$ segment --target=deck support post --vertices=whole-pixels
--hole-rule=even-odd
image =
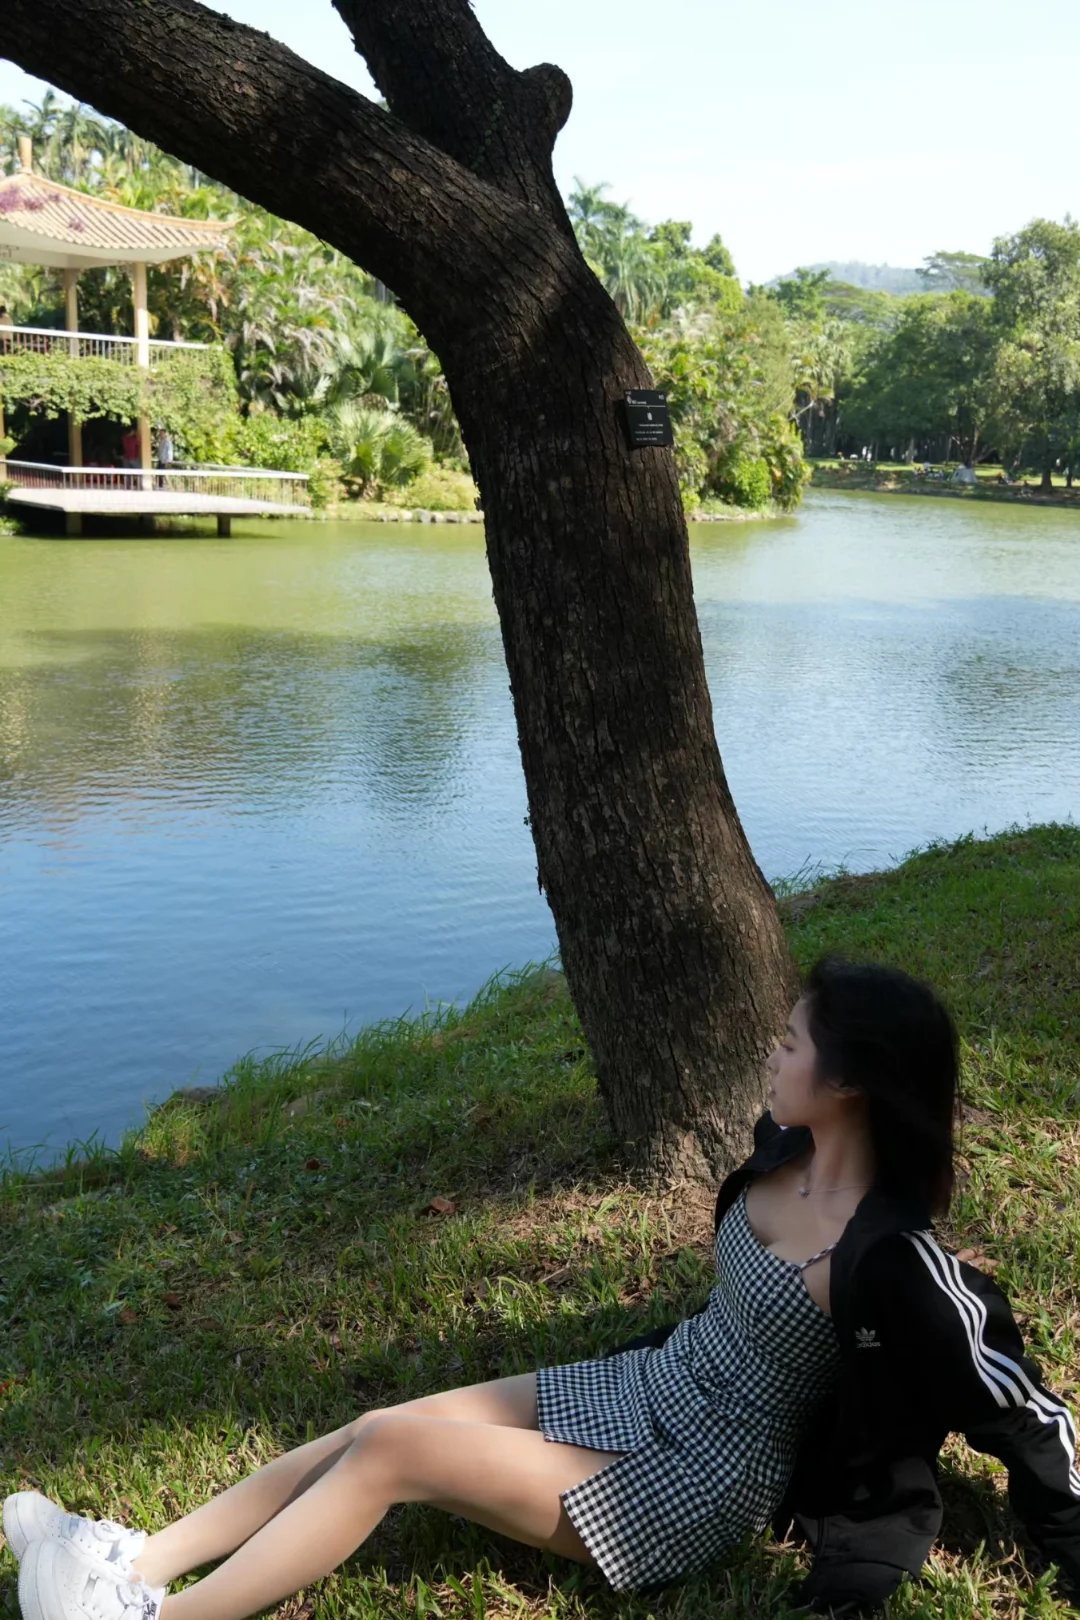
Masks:
[[[232,523],[231,515],[223,514],[217,514],[217,533],[220,538],[230,538],[232,533],[231,523]]]
[[[77,287],[79,274],[78,269],[68,267],[64,269],[65,315],[67,330],[71,333],[77,333],[79,320]],[[69,466],[81,468],[83,461],[82,425],[75,415],[69,412],[68,423],[69,451]],[[79,339],[74,336],[69,339],[69,348],[72,358],[79,359]]]
[[[65,536],[70,537],[80,537],[83,532],[83,526],[82,513],[78,511],[66,511],[64,515],[65,523]]]
[[[134,318],[134,335],[136,339],[136,365],[147,371],[150,365],[147,272],[146,264],[138,261],[132,267]],[[152,489],[152,480],[146,475],[152,467],[151,423],[147,416],[141,414],[137,421],[140,446],[140,465],[145,475],[140,481],[142,489]]]

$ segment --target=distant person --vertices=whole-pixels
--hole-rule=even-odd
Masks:
[[[167,470],[172,467],[175,457],[174,442],[168,430],[163,428],[158,434],[157,443],[157,464],[159,469]]]
[[[124,434],[121,441],[122,463],[125,468],[136,468],[140,465],[141,457],[141,451],[140,436],[138,430],[132,425]]]

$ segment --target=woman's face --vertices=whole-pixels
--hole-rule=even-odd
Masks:
[[[771,1113],[777,1124],[788,1126],[811,1125],[816,1114],[821,1112],[822,1097],[820,1088],[815,1089],[816,1049],[809,1033],[806,1001],[801,998],[792,1010],[783,1039],[768,1058],[767,1067],[771,1082]]]

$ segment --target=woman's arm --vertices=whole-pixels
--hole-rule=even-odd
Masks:
[[[1063,1582],[1080,1597],[1080,1472],[1077,1467],[1075,1422],[1067,1404],[1043,1383],[1040,1369],[1027,1353],[1007,1298],[989,1277],[939,1247],[930,1233],[910,1233],[883,1241],[871,1258],[874,1304],[881,1324],[879,1331],[897,1393],[944,1430],[961,1432],[975,1449],[997,1456],[1008,1468],[1010,1502],[1036,1547],[1060,1566]]]

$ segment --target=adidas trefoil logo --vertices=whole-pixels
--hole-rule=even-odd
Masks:
[[[882,1348],[875,1329],[869,1328],[857,1328],[855,1332],[856,1349]]]

